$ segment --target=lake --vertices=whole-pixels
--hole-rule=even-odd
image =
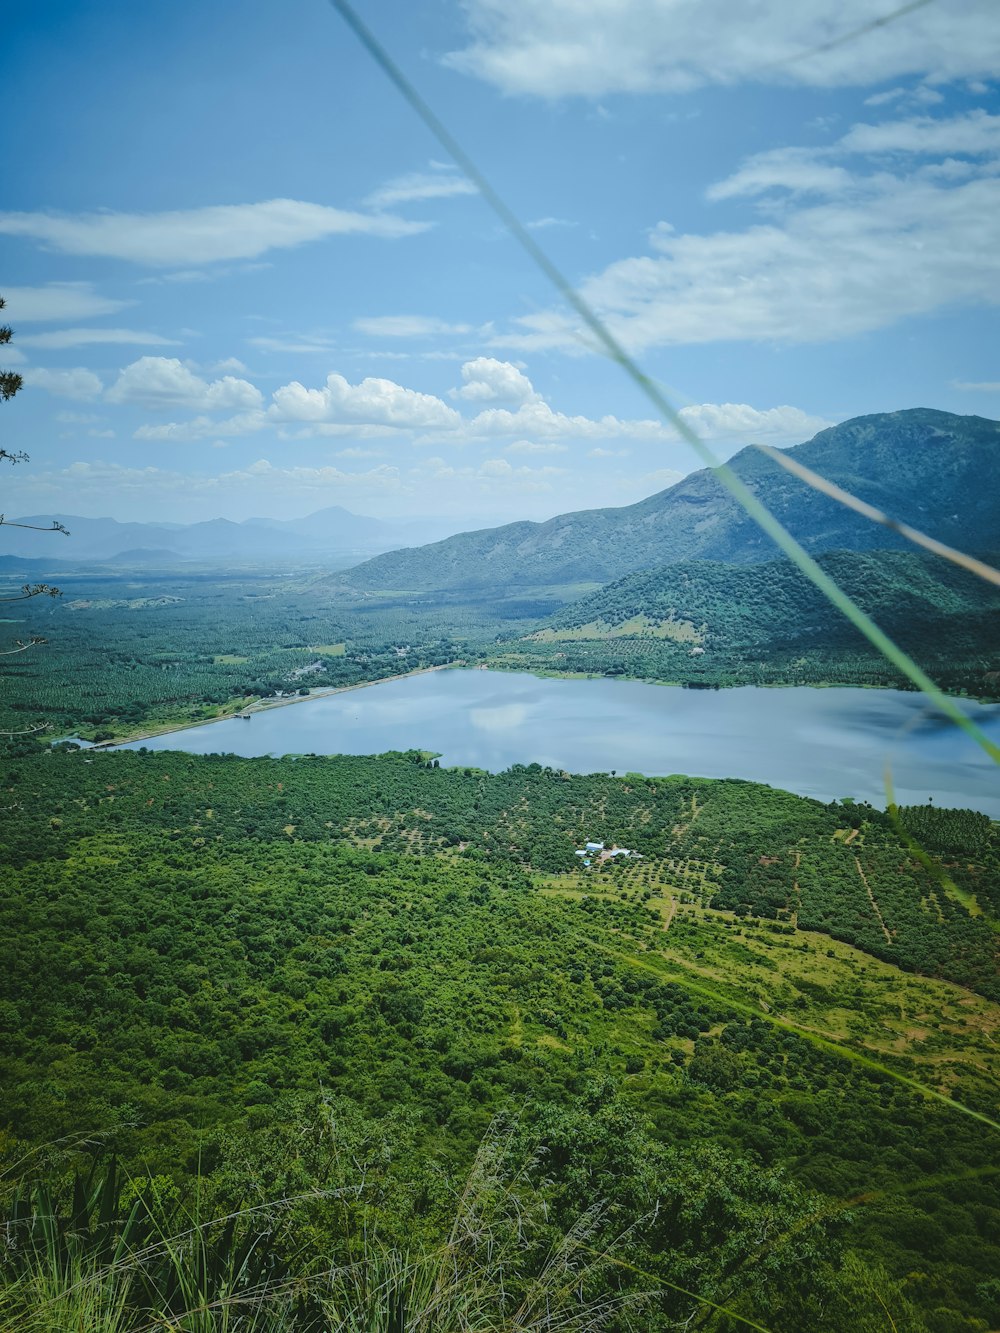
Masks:
[[[846,688],[746,688],[700,691],[628,681],[539,678],[525,674],[447,668],[255,713],[249,721],[231,718],[121,747],[252,756],[310,752],[364,754],[412,748],[440,752],[443,765],[473,766],[498,772],[514,763],[538,763],[573,772],[627,772],[745,778],[825,800],[847,796],[885,806],[884,770],[889,763],[899,804],[934,802],[977,809],[1000,819],[1000,771],[966,735],[928,708],[919,694]],[[962,708],[1000,744],[1000,706],[962,702]]]

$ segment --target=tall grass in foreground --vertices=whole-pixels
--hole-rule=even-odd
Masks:
[[[202,1223],[188,1210],[161,1201],[141,1183],[122,1180],[114,1164],[73,1183],[71,1200],[58,1200],[46,1183],[20,1187],[6,1206],[0,1253],[0,1333],[320,1333],[500,1333],[519,1329],[527,1333],[595,1333],[616,1318],[616,1328],[642,1328],[628,1317],[647,1301],[647,1294],[630,1283],[626,1291],[607,1276],[617,1256],[596,1241],[604,1210],[598,1204],[552,1239],[541,1199],[509,1168],[507,1140],[492,1130],[482,1143],[456,1204],[450,1231],[442,1243],[404,1249],[382,1242],[376,1226],[358,1225],[344,1202],[343,1253],[326,1267],[296,1272],[295,1264],[275,1258],[272,1225],[291,1199]],[[335,1213],[342,1205],[340,1190],[324,1196]]]
[[[290,1325],[273,1320],[272,1286],[281,1278],[265,1248],[268,1228],[251,1215],[236,1215],[203,1225],[158,1189],[159,1181],[132,1181],[122,1177],[114,1161],[73,1180],[70,1197],[64,1198],[43,1181],[19,1186],[4,1210],[3,1248],[0,1252],[0,1331],[10,1333],[134,1333],[146,1329],[212,1333],[267,1333]]]
[[[926,1328],[897,1279],[838,1243],[838,1217],[854,1203],[826,1201],[720,1154],[662,1159],[645,1187],[634,1181],[629,1207],[587,1201],[562,1207],[552,1189],[544,1138],[524,1140],[517,1118],[496,1117],[464,1178],[429,1229],[412,1235],[404,1195],[386,1194],[337,1134],[337,1126],[326,1115],[316,1128],[329,1153],[323,1174],[331,1186],[200,1221],[198,1205],[182,1207],[168,1178],[123,1179],[112,1162],[65,1183],[55,1194],[46,1184],[20,1185],[0,1208],[0,1333],[601,1333],[648,1333],[651,1329],[714,1333],[834,1330],[838,1333],[919,1333]],[[589,1135],[572,1133],[568,1141],[582,1147]],[[629,1123],[613,1120],[623,1137],[630,1138]]]

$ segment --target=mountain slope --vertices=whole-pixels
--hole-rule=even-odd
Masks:
[[[790,561],[782,559],[759,564],[731,564],[703,561],[677,563],[629,575],[559,610],[533,638],[567,641],[663,633],[680,643],[691,641],[705,650],[819,642],[825,647],[862,641],[846,620]],[[964,628],[999,637],[1000,589],[930,554],[910,551],[866,552],[835,551],[819,559],[827,573],[884,627],[895,633],[931,637],[948,622],[953,636]],[[681,627],[691,625],[689,635]]]
[[[838,683],[842,684],[900,686],[904,680],[789,561],[782,559],[757,564],[684,561],[628,575],[562,608],[525,638],[500,642],[489,654],[490,664],[506,668],[612,675],[703,685]],[[1000,589],[928,553],[912,551],[833,552],[820,555],[819,564],[942,686],[983,698],[997,698],[1000,680]]]
[[[626,508],[590,510],[561,515],[543,523],[523,522],[455,536],[429,546],[381,555],[337,577],[337,584],[356,590],[468,591],[589,581],[607,582],[639,569],[692,559],[748,563],[773,559],[779,552],[722,486],[712,469],[693,473],[669,489]],[[851,419],[788,451],[790,455],[866,500],[952,544],[980,550],[995,546],[1000,528],[1000,488],[993,484],[1000,458],[1000,423],[925,408]],[[745,448],[730,465],[809,550],[893,548],[906,545],[901,539],[813,491],[755,448]]]

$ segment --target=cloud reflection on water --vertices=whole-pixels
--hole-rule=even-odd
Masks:
[[[376,753],[417,748],[442,754],[442,764],[500,770],[514,763],[536,763],[579,773],[618,771],[744,778],[825,800],[849,796],[884,806],[886,765],[890,767],[898,801],[969,806],[1000,818],[1000,771],[955,726],[928,713],[923,698],[907,692],[844,688],[753,688],[701,691],[614,680],[562,680],[511,673],[446,670],[389,682],[255,714],[251,722],[225,721],[145,741],[148,748],[254,755],[293,753]],[[1000,742],[1000,705],[961,704],[992,737]]]

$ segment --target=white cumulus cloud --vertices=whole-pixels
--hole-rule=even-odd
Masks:
[[[497,402],[520,403],[540,402],[541,398],[526,375],[513,363],[483,356],[467,362],[461,367],[462,387],[452,391],[453,397],[474,402]]]
[[[107,212],[74,215],[37,212],[0,212],[0,234],[25,236],[55,250],[71,254],[112,258],[153,266],[188,265],[257,257],[272,249],[287,248],[337,235],[357,233],[392,238],[423,231],[427,224],[407,221],[387,215],[368,215],[297,200],[277,199],[264,202],[142,214]]]
[[[126,367],[106,395],[106,401],[163,409],[188,406],[195,414],[187,419],[140,424],[133,438],[164,443],[248,436],[268,429],[284,440],[346,436],[341,457],[367,456],[366,449],[353,453],[366,439],[400,439],[417,445],[488,446],[509,455],[540,456],[566,453],[574,445],[610,441],[674,445],[679,437],[672,426],[653,419],[593,418],[556,411],[536,390],[518,365],[486,356],[463,365],[463,386],[452,394],[460,402],[472,400],[471,415],[465,415],[438,397],[384,378],[368,377],[355,384],[339,373],[330,373],[319,387],[309,387],[296,379],[277,388],[266,406],[258,389],[247,381],[228,375],[210,382],[180,360],[148,356]],[[806,438],[829,423],[792,405],[760,409],[746,404],[699,404],[682,410],[687,420],[706,438],[744,437],[783,440]],[[626,456],[627,448],[592,448],[589,457]],[[513,407],[492,406],[476,411],[483,400],[513,401]]]
[[[678,414],[704,439],[721,439],[733,437],[749,440],[765,437],[774,439],[804,441],[832,424],[827,420],[787,405],[761,410],[746,404],[723,403],[694,405],[682,408]]]
[[[479,413],[467,425],[470,436],[487,437],[512,435],[522,437],[586,439],[625,437],[652,440],[674,439],[673,433],[656,420],[622,420],[610,414],[598,419],[577,415],[572,416],[556,411],[539,396],[514,409],[490,408]]]
[[[459,414],[437,397],[403,387],[392,380],[370,377],[355,385],[340,374],[329,374],[323,388],[310,389],[295,380],[275,391],[268,416],[277,421],[312,423],[365,424],[400,429],[453,430],[462,422]]]
[[[125,367],[106,394],[110,402],[135,404],[159,410],[183,407],[202,412],[251,410],[262,405],[263,399],[260,391],[246,380],[229,375],[210,382],[201,378],[176,358],[145,356]]]

